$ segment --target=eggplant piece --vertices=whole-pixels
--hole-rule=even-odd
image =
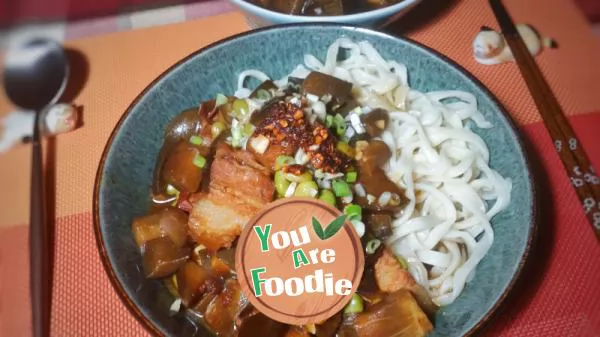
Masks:
[[[200,266],[204,267],[209,266],[213,255],[212,254],[208,249],[197,249],[195,248],[193,252],[193,258],[196,263]]]
[[[228,265],[223,262],[220,258],[216,256],[212,256],[210,261],[210,265],[212,272],[216,275],[220,277],[224,277],[229,275],[231,272],[231,270]]]
[[[248,304],[240,311],[240,313],[236,319],[236,328],[233,337],[256,337],[260,336],[279,337],[306,337],[302,335],[293,335],[289,334],[290,326],[271,319],[257,310],[252,305]]]
[[[365,128],[367,134],[372,137],[377,137],[381,135],[386,128],[389,123],[389,115],[387,111],[381,108],[377,108],[366,114],[361,115],[360,118]]]
[[[367,307],[371,306],[382,301],[387,295],[386,293],[379,291],[377,292],[368,293],[364,294],[361,294],[361,298],[362,298],[364,303],[366,303]]]
[[[335,105],[342,106],[347,100],[351,99],[352,83],[341,80],[333,76],[314,71],[307,76],[302,85],[302,94],[311,94],[321,98],[326,95],[330,95],[332,97],[332,101],[335,101]]]
[[[375,197],[376,201],[369,202],[368,198],[358,196],[355,198],[355,202],[366,210],[372,212],[382,212],[395,214],[402,210],[402,206],[406,203],[406,198],[404,195],[404,191],[399,186],[389,179],[383,170],[380,167],[365,169],[360,165],[360,172],[358,177],[358,181],[364,188],[366,193]],[[392,195],[390,202],[384,205],[379,204],[379,197],[386,192],[390,192]]]
[[[199,149],[188,143],[188,141],[182,141],[174,146],[164,163],[161,174],[164,182],[171,185],[181,192],[189,192],[193,193],[199,190],[202,179],[204,170],[194,164],[194,159],[198,156],[202,155]],[[204,167],[208,167],[208,163],[206,163]]]
[[[310,6],[306,7],[305,13],[312,15],[323,16],[338,16],[344,14],[344,8],[342,0],[312,0]]]
[[[241,307],[239,312],[235,320],[235,323],[236,327],[240,327],[244,322],[244,321],[252,316],[260,313],[253,305],[248,302],[246,304]]]
[[[369,202],[367,197],[357,197],[356,202],[362,207],[369,211],[376,212],[381,212],[396,213],[400,211],[402,206],[406,201],[403,189],[387,177],[384,171],[380,167],[388,161],[391,156],[391,152],[389,148],[383,141],[378,140],[374,140],[369,143],[357,143],[356,149],[359,168],[358,182],[363,186],[367,195],[372,195],[377,199],[373,202]],[[379,204],[379,196],[387,192],[391,193],[391,197],[389,202],[383,205]]]
[[[374,267],[375,275],[375,279],[379,289],[384,292],[393,293],[399,290],[405,289],[410,291],[422,310],[426,312],[430,317],[434,317],[439,307],[433,302],[426,289],[417,283],[408,270],[403,267],[394,253],[388,248],[384,246],[383,250]]]
[[[183,111],[172,119],[167,126],[164,133],[164,141],[170,143],[176,143],[184,140],[187,141],[191,136],[199,133],[200,129],[200,115],[198,106]]]
[[[132,223],[132,230],[134,237],[135,241],[140,249],[144,246],[145,243],[152,240],[157,239],[163,236],[161,232],[159,222],[161,217],[160,213],[155,213],[144,216],[135,218]]]
[[[375,168],[383,166],[391,157],[391,151],[387,144],[380,140],[373,140],[365,145],[364,143],[357,145],[357,159],[359,160],[361,168],[369,171]]]
[[[209,294],[205,294],[202,298],[193,308],[194,311],[200,314],[201,317],[203,317],[207,309],[209,304],[215,299],[218,294],[212,293],[207,293]]]
[[[297,15],[301,14],[307,0],[272,0],[270,7],[276,11],[287,14]]]
[[[385,297],[384,300],[370,307],[364,312],[357,315],[354,321],[354,327],[359,337],[387,336],[402,337],[423,337],[434,328],[428,318],[419,306],[409,290],[402,289]]]
[[[340,15],[344,14],[343,4],[343,0],[271,0],[273,1],[265,0],[253,0],[252,2],[256,3],[263,7],[287,14],[296,15],[324,16]]]
[[[353,326],[346,325],[342,325],[342,326],[335,337],[360,337]]]
[[[177,289],[177,286],[175,277],[171,276],[173,277],[168,277],[163,280],[163,282],[165,286],[169,292],[173,297],[178,298],[179,296]]]
[[[163,278],[173,273],[184,263],[188,260],[191,250],[186,247],[177,247],[169,237],[161,237],[149,241],[144,244],[142,248],[143,267],[146,275],[149,278]]]
[[[413,296],[419,305],[419,306],[432,320],[436,314],[440,307],[434,302],[426,289],[422,286],[416,283],[410,290]]]
[[[187,143],[192,135],[200,135],[210,138],[211,134],[210,124],[215,117],[228,123],[228,114],[219,113],[226,107],[219,107],[219,109],[215,109],[215,99],[201,103],[199,108],[192,108],[185,110],[173,118],[166,127],[164,133],[164,141],[156,161],[153,174],[153,179],[152,190],[155,195],[164,194],[168,181],[166,181],[164,171],[166,162],[182,143]],[[201,155],[206,155],[211,150],[201,145],[196,147],[200,152]],[[232,104],[225,104],[229,106]],[[192,146],[188,143],[191,148]],[[214,115],[219,114],[219,116]]]
[[[241,306],[244,299],[241,293],[241,288],[237,280],[233,279],[230,279],[226,281],[225,287],[222,292],[211,301],[206,310],[204,318],[208,326],[219,336],[230,336],[234,330],[234,321],[241,310]]]
[[[157,212],[160,216],[159,225],[161,233],[172,240],[177,247],[183,247],[187,243],[188,237],[188,217],[186,213],[174,207],[168,207]]]
[[[339,114],[344,117],[346,117],[350,111],[352,111],[361,105],[352,97],[347,100],[341,105],[340,106],[338,102],[334,100],[327,105],[330,107],[330,110],[333,110],[334,114]]]
[[[349,315],[344,315],[343,318],[342,323],[337,333],[336,337],[359,337],[355,327],[354,325],[354,321],[356,318],[356,314],[347,314]],[[370,337],[374,337],[376,336],[372,336]]]
[[[151,214],[141,217],[135,218],[132,224],[132,231],[137,243],[140,248],[148,241],[162,237],[169,237],[177,247],[183,247],[187,241],[187,228],[188,216],[182,211],[168,205],[166,208],[162,208]]]
[[[210,127],[214,122],[219,121],[227,125],[231,125],[232,118],[230,114],[233,108],[233,103],[237,98],[233,96],[228,96],[226,101],[223,105],[216,106],[216,99],[209,100],[202,103],[199,110],[200,118],[200,124],[201,128],[200,133],[203,137],[210,138],[212,139],[212,132]]]
[[[288,77],[288,83],[293,84],[291,85],[297,86],[301,88],[302,84],[303,84],[304,80],[303,78],[293,77],[289,76],[291,77]]]
[[[290,334],[288,325],[273,320],[253,308],[247,314],[239,317],[239,321],[234,337],[256,337],[260,336],[271,337],[310,337],[308,336]]]
[[[390,6],[398,2],[400,0],[366,0],[367,3],[374,9]]]
[[[392,217],[390,214],[382,213],[368,213],[365,218],[365,223],[372,234],[378,239],[384,239],[388,237],[393,233],[392,226]]]
[[[205,268],[192,261],[188,261],[179,269],[176,275],[179,295],[183,304],[187,307],[194,307],[205,295],[218,293],[222,288],[222,281]]]
[[[380,245],[373,254],[365,254],[365,260],[364,271],[360,282],[358,288],[357,292],[363,297],[367,296],[371,296],[371,294],[375,294],[380,293],[375,277],[375,265],[379,259],[383,252],[384,245]]]
[[[292,325],[294,326],[290,326],[284,337],[311,337],[311,335],[306,331],[304,327],[298,326]]]
[[[278,88],[274,83],[272,80],[267,80],[263,82],[250,94],[249,98],[259,98],[264,99],[264,98],[260,96],[264,95],[264,91],[265,92],[269,94],[269,98],[273,98],[273,92],[277,90],[278,90]]]
[[[336,333],[338,330],[342,322],[342,314],[338,313],[331,317],[321,324],[316,324],[316,330],[315,337],[335,337]]]
[[[182,141],[186,141],[193,135],[198,133],[201,129],[199,108],[195,107],[183,111],[170,120],[165,129],[163,137],[164,141],[156,161],[155,165],[153,183],[153,194],[160,194],[164,191],[166,184],[162,178],[161,172],[165,161],[168,155],[172,150],[174,145]]]
[[[221,249],[217,251],[216,256],[230,269],[232,273],[235,273],[236,266],[235,263],[235,248],[231,248],[227,249]]]

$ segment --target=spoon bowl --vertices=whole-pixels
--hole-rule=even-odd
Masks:
[[[5,59],[4,84],[7,95],[14,104],[24,109],[38,111],[51,104],[55,103],[60,97],[66,85],[68,77],[68,61],[65,53],[61,45],[54,41],[45,39],[34,39],[8,52]]]

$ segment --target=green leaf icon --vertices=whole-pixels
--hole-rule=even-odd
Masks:
[[[323,240],[325,239],[325,235],[322,227],[319,221],[313,216],[312,219],[312,225],[315,232],[320,239]]]
[[[312,219],[312,224],[316,234],[321,240],[325,240],[334,236],[343,226],[346,219],[346,215],[341,215],[335,219],[327,226],[325,230],[323,230],[322,226],[318,220],[314,216]]]
[[[346,215],[341,215],[334,220],[329,224],[325,230],[325,239],[327,239],[333,236],[342,228],[344,223],[346,219]]]

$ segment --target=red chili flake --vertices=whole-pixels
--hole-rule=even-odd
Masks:
[[[313,125],[306,122],[304,113],[302,108],[283,100],[269,105],[264,112],[266,116],[259,124],[256,130],[256,134],[262,134],[271,140],[272,144],[279,144],[295,152],[299,147],[305,150],[312,166],[316,169],[321,169],[326,172],[332,173],[343,172],[353,163],[353,159],[349,157],[337,150],[335,145],[337,141],[335,137],[325,126],[318,122]],[[318,149],[310,150],[312,145],[319,145]]]
[[[286,173],[290,173],[296,175],[300,175],[307,171],[307,167],[303,165],[297,164],[291,164],[293,165],[288,165],[284,166],[283,171]]]

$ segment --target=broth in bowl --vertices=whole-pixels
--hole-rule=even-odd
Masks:
[[[334,16],[354,14],[382,8],[398,3],[403,0],[246,0],[249,2],[268,9],[286,14],[309,16]]]

